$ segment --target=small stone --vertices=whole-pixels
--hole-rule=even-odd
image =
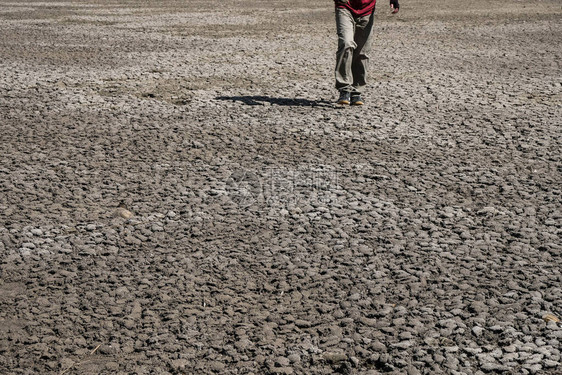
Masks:
[[[483,302],[479,301],[473,301],[469,306],[469,311],[475,313],[479,313],[488,311],[488,308]]]
[[[80,251],[79,255],[84,255],[95,256],[97,254],[95,249],[89,247],[85,247]]]
[[[270,368],[269,373],[272,374],[276,374],[289,375],[293,374],[293,369],[290,367],[272,367],[274,368]]]
[[[517,353],[506,353],[501,359],[502,362],[511,362],[519,358],[519,354]]]
[[[508,371],[509,369],[509,367],[495,363],[491,362],[486,362],[481,365],[481,369],[485,371],[491,372],[492,371]]]
[[[497,348],[487,354],[491,356],[491,357],[498,358],[502,356],[503,354],[502,350],[499,348]]]
[[[536,348],[535,351],[540,354],[546,357],[551,357],[552,354],[548,347],[541,346],[541,347]]]
[[[327,352],[328,353],[324,353],[323,357],[325,361],[331,364],[336,364],[347,360],[347,355],[343,353],[339,353]]]
[[[24,341],[25,344],[34,344],[38,342],[39,342],[39,338],[37,336],[33,335],[34,336],[30,336],[26,339]]]
[[[524,366],[523,364],[523,368],[528,370],[531,374],[534,374],[538,372],[542,369],[542,365],[540,364],[535,364],[529,365],[525,364]]]
[[[477,354],[477,357],[480,363],[496,363],[495,359],[487,353],[482,353],[484,354]]]
[[[407,341],[402,341],[398,343],[392,344],[391,345],[392,348],[406,349],[412,346],[413,344],[413,342],[409,340],[405,340]]]
[[[286,357],[278,357],[275,361],[275,365],[278,367],[288,367],[290,364],[290,360]]]
[[[131,219],[134,216],[132,212],[124,208],[118,208],[114,213],[114,217],[119,217],[129,220],[127,219]]]
[[[437,363],[443,363],[443,362],[445,359],[446,358],[442,355],[438,353],[437,353],[433,355],[433,360]]]
[[[482,349],[480,348],[465,347],[464,350],[464,351],[473,355],[476,355],[482,353]]]
[[[357,320],[362,324],[366,326],[371,327],[372,327],[376,326],[377,322],[376,319],[372,319],[365,317],[361,317]]]
[[[60,367],[63,369],[70,369],[74,366],[75,362],[71,359],[67,358],[63,358],[61,361]]]
[[[445,366],[450,369],[455,369],[457,368],[459,364],[459,360],[454,356],[450,354],[449,353],[446,357],[446,361]]]
[[[531,355],[526,361],[527,364],[531,364],[540,363],[542,360],[543,359],[543,355],[541,354],[533,354],[535,355]]]
[[[119,248],[115,246],[110,246],[112,245],[105,247],[102,250],[102,255],[115,255],[119,252]]]
[[[58,367],[58,363],[55,361],[46,361],[45,363],[47,367],[53,370],[57,368]]]
[[[386,352],[387,350],[387,349],[386,345],[379,341],[375,341],[370,345],[370,349],[375,352]]]
[[[23,257],[30,256],[31,254],[31,253],[30,249],[24,248],[19,248],[18,250],[21,256],[25,256]]]
[[[493,332],[499,332],[503,331],[503,328],[499,325],[495,325],[488,328],[488,329]]]
[[[506,352],[511,353],[515,352],[517,348],[516,346],[512,344],[512,345],[507,346],[503,347],[503,350]]]
[[[476,326],[472,328],[472,332],[477,336],[481,336],[484,330],[482,327]]]
[[[244,338],[238,341],[234,344],[235,348],[239,350],[239,351],[243,351],[246,350],[252,346],[252,342],[248,339],[246,338]]]
[[[299,354],[295,353],[293,354],[292,354],[287,357],[291,363],[299,363],[301,360],[301,356]]]
[[[107,345],[102,345],[100,346],[98,351],[102,354],[112,354],[110,355],[116,354],[120,352],[120,348],[118,344],[114,343],[113,344]]]
[[[69,254],[73,252],[74,251],[70,248],[64,248],[62,247],[58,249],[59,252],[65,254]]]
[[[119,368],[119,363],[112,361],[107,363],[106,362],[105,368],[110,371],[117,371]]]
[[[412,333],[408,331],[404,331],[399,334],[399,338],[403,340],[409,340],[413,338],[413,337]]]
[[[221,362],[215,361],[211,361],[208,363],[208,367],[212,370],[217,372],[222,371],[225,369],[225,364]]]
[[[297,327],[302,328],[309,328],[313,325],[308,321],[300,319],[296,319],[294,323]]]
[[[522,361],[523,361],[530,357],[530,353],[524,351],[520,351],[518,352],[519,356],[519,360]]]

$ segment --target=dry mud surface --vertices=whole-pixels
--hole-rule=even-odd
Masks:
[[[334,107],[333,73],[336,40],[332,1],[163,1],[111,0],[63,2],[0,1],[0,7],[0,372],[4,374],[481,374],[561,374],[562,313],[561,230],[562,7],[560,1],[402,1],[400,14],[391,17],[384,0],[378,4],[370,84],[364,108]]]

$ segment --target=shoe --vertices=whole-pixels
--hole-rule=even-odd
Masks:
[[[353,105],[357,105],[359,106],[364,104],[364,102],[360,94],[356,94],[352,96],[351,97],[351,104]]]
[[[393,14],[395,14],[399,12],[399,4],[398,0],[390,0],[390,6],[392,15]]]
[[[345,91],[341,91],[340,94],[340,96],[337,102],[337,104],[344,105],[349,105],[350,103],[350,99],[351,95],[350,93]]]

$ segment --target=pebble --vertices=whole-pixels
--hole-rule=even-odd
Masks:
[[[510,367],[496,363],[490,362],[485,362],[481,365],[481,369],[485,370],[486,371],[508,371]]]
[[[119,367],[119,363],[112,361],[105,363],[105,369],[112,372],[118,371],[120,366]]]
[[[405,340],[407,341],[402,341],[398,343],[392,344],[391,345],[392,348],[405,349],[406,349],[414,345],[412,341],[410,340]]]
[[[301,361],[301,357],[298,353],[294,353],[286,357],[289,359],[290,363],[299,363]]]
[[[540,364],[525,364],[522,366],[525,370],[526,368],[531,374],[535,374],[539,372],[542,368],[542,365]]]
[[[134,216],[132,212],[124,208],[117,208],[119,209],[115,210],[114,215],[116,217],[120,217],[124,219],[130,219]]]
[[[277,374],[290,375],[294,373],[294,370],[290,367],[274,367],[269,369],[269,373],[273,374]]]
[[[225,363],[217,361],[211,361],[207,364],[209,369],[213,371],[223,371],[226,367]]]
[[[561,366],[560,362],[555,361],[546,359],[543,363],[546,368],[554,368],[560,366]]]
[[[275,361],[275,365],[279,367],[288,367],[291,363],[290,359],[286,357],[277,357]]]
[[[327,363],[335,364],[344,361],[346,361],[348,358],[346,354],[342,353],[327,352],[323,354],[324,361],[325,359]]]
[[[477,336],[481,336],[484,331],[483,327],[475,326],[472,328],[472,332]]]

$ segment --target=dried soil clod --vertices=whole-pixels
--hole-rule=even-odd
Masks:
[[[324,353],[323,357],[325,361],[331,364],[336,364],[347,360],[347,355],[343,353]]]
[[[547,314],[543,316],[543,320],[545,320],[547,322],[554,322],[559,323],[560,321],[560,319],[554,315],[552,314]]]
[[[114,217],[119,217],[129,220],[127,219],[131,219],[134,215],[132,212],[124,208],[121,207],[114,211]]]

